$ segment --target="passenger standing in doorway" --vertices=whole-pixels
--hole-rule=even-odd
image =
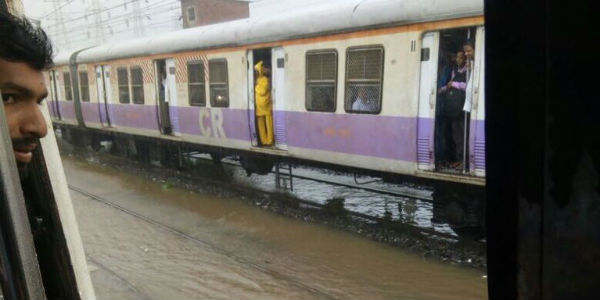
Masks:
[[[166,70],[163,70],[161,73],[161,92],[164,100],[167,104],[169,101],[169,93],[170,95],[169,86],[167,81],[167,77]]]
[[[273,127],[272,106],[270,90],[270,84],[268,76],[270,74],[270,70],[263,66],[263,61],[259,61],[254,68],[257,71],[258,75],[256,80],[255,89],[256,115],[260,141],[262,146],[273,146]]]
[[[465,104],[465,93],[467,82],[467,68],[465,58],[465,53],[462,51],[457,51],[455,59],[456,63],[452,69],[451,78],[447,85],[441,88],[439,92],[445,95],[444,100],[447,102],[444,104],[446,121],[444,126],[449,126],[451,130],[452,142],[449,144],[454,144],[454,151],[450,151],[452,162],[451,167],[456,168],[460,168],[462,164],[464,147],[464,129],[465,123],[462,111]]]

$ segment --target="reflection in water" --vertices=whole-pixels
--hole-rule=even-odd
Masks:
[[[79,161],[64,159],[68,183],[186,234],[179,235],[153,224],[148,223],[72,191],[73,200],[86,251],[97,271],[92,272],[98,298],[144,298],[165,299],[188,298],[241,299],[321,299],[344,298],[362,299],[437,298],[486,298],[486,283],[481,272],[425,260],[418,256],[347,233],[321,226],[279,216],[246,204],[235,197],[219,197],[207,194],[198,194],[164,185],[107,168],[93,167]],[[115,280],[121,281],[122,290],[116,292]],[[399,209],[394,211],[392,203],[388,203],[388,209],[397,215]],[[402,211],[412,211],[403,202]]]

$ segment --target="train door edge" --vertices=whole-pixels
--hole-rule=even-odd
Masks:
[[[57,70],[50,70],[49,72],[50,76],[51,102],[51,107],[53,111],[54,115],[55,118],[60,121],[62,118],[59,101],[60,98],[59,91],[60,90],[57,85],[58,75],[56,71]]]
[[[179,127],[178,108],[177,82],[176,59],[171,58],[165,60],[167,75],[168,95],[166,95],[168,100],[169,116],[169,121],[171,125],[171,134],[178,135],[180,131]]]
[[[98,98],[98,105],[100,122],[103,127],[111,127],[110,106],[109,100],[110,98],[110,81],[108,75],[109,71],[108,66],[99,65],[95,67],[96,77],[96,86]]]
[[[419,97],[417,121],[417,139],[416,143],[417,151],[417,168],[421,170],[426,170],[430,171],[435,169],[434,156],[434,142],[435,110],[437,90],[437,73],[439,36],[439,32],[428,32],[423,35],[421,43],[421,55],[419,89]]]
[[[248,106],[247,110],[249,127],[249,135],[252,146],[258,146],[258,136],[256,130],[255,106],[254,95],[254,63],[253,50],[249,49],[246,54],[247,66],[247,78]]]
[[[284,150],[288,150],[287,139],[286,114],[285,83],[285,75],[286,55],[284,49],[281,47],[272,48],[272,70],[271,91],[273,107],[273,119],[274,141],[276,149]]]
[[[470,121],[469,150],[469,171],[471,175],[485,177],[485,87],[485,30],[483,26],[476,27],[475,46],[475,58],[473,88],[473,101]]]

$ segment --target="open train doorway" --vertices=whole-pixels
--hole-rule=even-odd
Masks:
[[[477,95],[475,86],[480,82],[478,79],[480,63],[475,60],[476,36],[478,31],[476,27],[464,27],[426,33],[423,37],[421,64],[421,78],[419,112],[418,145],[418,159],[420,168],[426,170],[434,170],[446,173],[464,174],[469,173],[471,169],[469,156],[472,149],[470,143],[472,104]]]
[[[437,71],[437,85],[434,141],[435,139],[435,160],[436,170],[449,173],[468,173],[470,169],[470,161],[469,157],[470,151],[471,117],[474,92],[473,86],[477,84],[474,76],[476,72],[475,49],[476,27],[468,27],[440,31]]]
[[[167,65],[167,59],[155,60],[155,74],[158,76],[155,76],[156,80],[155,84],[157,92],[158,98],[157,104],[157,108],[159,127],[162,134],[170,134],[173,132],[170,115],[170,109],[169,104],[171,96],[171,89],[173,89],[170,83],[170,77],[174,77],[174,73],[169,77],[169,71]]]
[[[265,48],[249,50],[247,59],[249,63],[248,73],[249,91],[249,108],[248,106],[251,135],[253,146],[273,148],[281,150],[287,150],[286,140],[285,117],[285,54],[282,48],[277,47],[273,48]]]

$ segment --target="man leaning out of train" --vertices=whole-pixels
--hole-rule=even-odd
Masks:
[[[32,153],[38,145],[39,139],[47,135],[47,125],[40,107],[41,103],[46,96],[47,92],[42,71],[52,64],[52,46],[47,36],[43,30],[35,27],[26,19],[13,16],[0,11],[0,87],[9,133],[13,144],[13,148],[19,171],[23,177],[26,172],[26,166],[32,159]]]

